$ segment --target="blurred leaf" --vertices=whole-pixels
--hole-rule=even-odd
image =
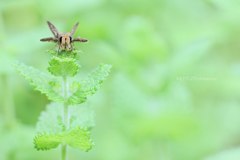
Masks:
[[[35,134],[34,128],[29,126],[18,123],[16,123],[16,125],[12,128],[11,129],[1,128],[3,126],[0,126],[0,153],[1,151],[0,158],[2,160],[8,160],[11,158],[8,156],[12,155],[13,157],[17,155],[17,154],[22,156],[23,158],[26,153],[27,152],[29,156],[29,154],[28,152],[33,148],[32,139],[29,137],[33,137]]]
[[[171,64],[170,64],[172,68],[180,70],[184,67],[188,66],[195,63],[197,61],[204,57],[208,52],[212,46],[213,44],[212,40],[210,39],[200,39],[200,40],[193,42],[182,49],[180,50],[175,54],[174,55],[170,61]]]
[[[94,145],[93,141],[90,138],[90,133],[85,129],[77,127],[77,128],[70,130],[72,131],[67,132],[54,134],[50,133],[51,134],[44,133],[42,136],[41,134],[34,138],[34,142],[35,146],[38,150],[47,150],[58,147],[59,143],[60,144],[64,145],[67,144],[74,148],[78,148],[82,150],[87,151],[91,149]]]
[[[46,111],[42,111],[40,116],[39,117],[39,121],[37,122],[36,129],[38,133],[43,133],[45,132],[57,134],[56,133],[62,132],[62,128],[63,129],[61,124],[59,124],[59,119],[63,119],[63,104],[58,103],[56,102],[52,102],[46,106]],[[80,128],[85,127],[89,130],[95,125],[94,122],[94,113],[89,103],[86,103],[81,105],[69,106],[69,117],[71,120],[69,127],[70,129],[79,126]]]
[[[204,160],[239,160],[240,158],[240,148],[238,147],[234,147],[236,148],[231,148],[227,149],[215,154],[209,156],[203,159]]]

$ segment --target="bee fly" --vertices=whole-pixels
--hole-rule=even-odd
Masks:
[[[63,50],[68,49],[66,50],[71,51],[73,52],[73,47],[70,45],[73,44],[75,48],[79,50],[75,45],[74,42],[88,42],[88,40],[79,37],[72,39],[73,34],[75,33],[76,29],[78,26],[79,22],[74,26],[71,32],[72,33],[61,33],[59,34],[58,30],[56,28],[53,24],[48,21],[47,22],[47,23],[51,31],[54,36],[55,37],[49,37],[40,39],[40,41],[44,42],[46,41],[50,42],[51,41],[56,42],[55,46],[51,49],[45,52],[48,52],[55,48],[58,44],[58,47],[57,52],[55,56],[57,56],[59,49],[59,48]],[[71,54],[73,55],[73,53]]]

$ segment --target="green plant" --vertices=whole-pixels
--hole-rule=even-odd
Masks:
[[[78,73],[80,66],[77,62],[79,58],[79,51],[73,51],[73,58],[71,58],[71,53],[64,51],[60,51],[58,57],[53,57],[49,62],[50,66],[48,70],[51,74],[47,74],[22,63],[16,62],[13,65],[25,78],[30,80],[35,89],[45,94],[52,101],[54,101],[47,106],[46,111],[43,111],[40,116],[37,125],[37,132],[39,133],[34,139],[35,148],[38,150],[47,150],[58,147],[60,143],[62,146],[62,160],[67,160],[67,147],[68,145],[74,148],[78,148],[85,151],[90,150],[94,145],[93,141],[90,138],[90,133],[89,131],[94,125],[92,113],[88,106],[78,106],[87,100],[87,97],[93,95],[101,86],[103,81],[110,71],[111,65],[102,64],[92,71],[84,78],[79,82],[69,82],[69,77],[73,77]],[[51,52],[54,56],[57,53],[53,51]]]

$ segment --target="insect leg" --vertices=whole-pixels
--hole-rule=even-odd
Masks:
[[[58,53],[60,46],[59,44],[56,55],[54,56],[56,57]]]
[[[82,52],[82,50],[78,49],[75,45],[73,41],[73,43],[74,47],[78,50]]]
[[[74,49],[72,47],[72,52],[71,59],[73,56]]]
[[[50,51],[55,48],[58,43],[56,43],[54,47],[51,49],[45,52],[46,53]]]

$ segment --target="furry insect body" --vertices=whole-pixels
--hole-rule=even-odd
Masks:
[[[51,31],[54,36],[55,37],[49,37],[40,39],[40,41],[44,42],[46,41],[50,42],[51,41],[56,42],[55,46],[51,49],[46,52],[48,52],[55,48],[57,45],[58,47],[57,52],[55,56],[57,56],[59,49],[70,51],[73,53],[73,48],[71,44],[73,44],[74,47],[79,50],[75,45],[74,42],[84,42],[84,43],[88,42],[88,40],[83,38],[78,37],[73,39],[72,38],[72,37],[76,30],[79,23],[79,22],[74,26],[71,32],[72,33],[61,33],[59,34],[58,30],[56,28],[53,24],[48,21],[47,22],[47,23]]]

